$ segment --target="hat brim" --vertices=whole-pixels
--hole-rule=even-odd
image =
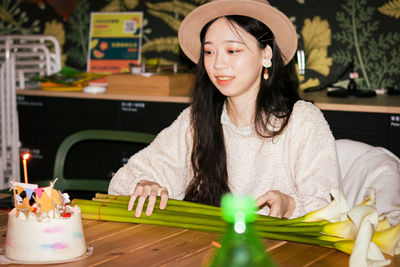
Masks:
[[[190,12],[182,22],[179,29],[178,37],[181,48],[188,58],[197,64],[199,60],[201,47],[200,38],[200,33],[203,27],[210,21],[216,18],[231,15],[240,15],[254,18],[264,23],[272,32],[279,48],[285,65],[292,59],[297,49],[297,33],[292,23],[289,18],[277,9],[267,4],[252,0],[244,0],[240,1],[230,0],[219,0],[202,5]]]

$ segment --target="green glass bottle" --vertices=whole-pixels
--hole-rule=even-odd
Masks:
[[[257,217],[256,213],[257,209],[255,200],[251,197],[245,196],[234,196],[230,194],[227,194],[223,196],[221,204],[223,220],[227,222],[227,228],[221,240],[221,248],[219,248],[210,266],[213,267],[265,267],[276,266],[265,252],[264,245],[254,229],[253,224]]]

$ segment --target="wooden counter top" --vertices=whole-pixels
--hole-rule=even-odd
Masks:
[[[56,97],[75,98],[99,99],[108,100],[115,100],[138,101],[161,102],[188,103],[190,102],[190,96],[152,96],[138,95],[128,94],[104,93],[100,93],[92,94],[94,93],[76,92],[69,92],[49,91],[37,89],[26,89],[24,90],[16,90],[17,95],[36,96]]]
[[[302,93],[301,96],[304,99],[313,101],[321,110],[344,111],[364,112],[381,113],[387,113],[400,114],[400,95],[383,95],[379,94],[375,97],[359,98],[345,98],[329,97],[326,95],[326,91],[317,91],[319,92]]]
[[[326,91],[320,91],[318,92],[304,93],[300,94],[302,98],[313,101],[321,110],[343,111],[366,112],[400,114],[400,95],[379,95],[375,97],[367,98],[342,98],[326,97]],[[58,97],[81,98],[95,99],[116,100],[138,101],[161,102],[190,103],[190,96],[150,96],[127,94],[103,93],[94,94],[81,92],[61,92],[29,89],[27,90],[17,90],[17,95],[36,96]]]

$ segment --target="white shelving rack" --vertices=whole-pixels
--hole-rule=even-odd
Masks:
[[[43,35],[6,35],[0,37],[0,140],[0,189],[8,188],[9,181],[13,179],[20,182],[20,173],[19,169],[20,163],[20,151],[19,128],[16,101],[16,89],[22,89],[39,86],[38,82],[31,80],[35,76],[41,76],[53,74],[61,70],[61,54],[58,42],[53,36]]]
[[[3,36],[0,36],[0,62],[6,62],[9,55],[6,54],[15,54],[16,88],[23,89],[33,87],[37,87],[38,83],[32,81],[32,77],[37,76],[50,75],[61,70],[61,51],[57,40],[55,37],[47,35],[7,35]]]

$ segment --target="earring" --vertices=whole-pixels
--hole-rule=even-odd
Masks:
[[[262,66],[264,67],[263,77],[266,81],[269,77],[269,75],[268,68],[272,66],[272,63],[270,59],[268,59],[264,58],[262,62]]]
[[[272,63],[270,59],[268,59],[264,58],[262,62],[262,66],[266,68],[268,68],[272,66]]]
[[[266,68],[265,67],[263,74],[264,81],[265,79],[266,81],[269,77],[268,69]]]

